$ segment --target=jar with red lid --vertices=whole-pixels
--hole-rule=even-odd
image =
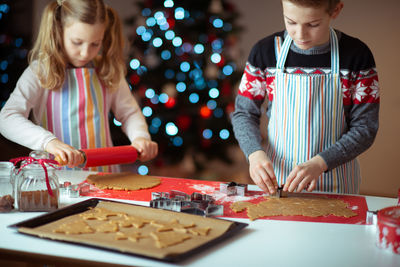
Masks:
[[[378,247],[382,248],[397,254],[400,254],[400,206],[392,206],[394,207],[389,207],[382,209],[378,211],[377,220],[377,243]]]

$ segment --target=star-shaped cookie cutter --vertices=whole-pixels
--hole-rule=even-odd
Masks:
[[[152,192],[152,198],[150,202],[150,207],[187,213],[199,215],[208,217],[213,216],[223,216],[223,205],[219,205],[215,204],[215,200],[212,196],[195,192],[190,195],[180,191],[176,190],[172,190],[169,192]]]

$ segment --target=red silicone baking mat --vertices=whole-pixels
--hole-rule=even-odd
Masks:
[[[107,198],[132,200],[139,201],[151,201],[151,192],[168,192],[171,190],[178,190],[190,194],[197,192],[212,195],[218,204],[224,205],[224,217],[239,218],[248,218],[246,210],[237,214],[231,210],[230,206],[233,202],[240,201],[246,201],[256,203],[264,200],[265,193],[258,191],[250,191],[244,196],[228,196],[220,192],[219,189],[221,182],[215,181],[194,180],[190,179],[161,177],[161,184],[155,187],[148,189],[133,191],[111,190],[102,190],[91,186],[91,190],[84,196]],[[299,221],[314,222],[341,223],[346,224],[366,224],[366,213],[368,209],[365,197],[361,196],[326,194],[319,194],[322,196],[344,200],[352,210],[358,215],[350,218],[338,217],[334,215],[317,217],[295,216],[277,216],[263,217],[262,219]]]

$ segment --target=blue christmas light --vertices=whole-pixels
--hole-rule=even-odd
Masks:
[[[197,68],[195,70],[194,68],[191,72],[190,70],[189,76],[192,80],[196,80],[202,78],[203,73],[201,69]]]
[[[206,83],[204,78],[202,77],[195,80],[195,85],[198,90],[202,90],[206,88]]]
[[[153,17],[149,17],[146,21],[146,25],[150,27],[154,26],[156,23],[156,19]]]
[[[138,167],[138,173],[141,175],[147,175],[149,171],[147,166],[143,165],[142,165]]]
[[[7,83],[9,78],[8,79],[8,74],[3,74],[1,77],[1,82],[5,84]]]
[[[17,38],[15,41],[15,45],[16,47],[20,47],[21,46],[23,41],[22,38]]]
[[[191,51],[193,47],[190,43],[186,42],[187,43],[183,43],[182,48],[183,51],[187,53]]]
[[[215,80],[209,80],[208,82],[208,86],[209,88],[218,87],[218,82]]]
[[[153,111],[152,111],[151,107],[145,106],[142,110],[143,115],[146,117],[150,117],[152,115]]]
[[[222,28],[224,23],[223,22],[221,19],[217,18],[218,19],[214,19],[212,23],[215,28]]]
[[[136,72],[137,72],[138,75],[142,75],[147,72],[147,68],[146,67],[142,65],[142,66],[139,67]]]
[[[161,126],[161,122],[162,123],[160,118],[156,117],[152,119],[151,125],[157,128],[159,128]]]
[[[171,52],[168,50],[163,50],[161,53],[161,58],[164,60],[169,60],[171,57]]]
[[[158,21],[164,19],[165,19],[164,13],[162,11],[158,11],[154,14],[154,18]]]
[[[230,135],[229,131],[226,129],[222,129],[219,133],[220,138],[224,140],[228,139]]]
[[[205,139],[210,139],[212,136],[213,135],[212,130],[208,129],[204,129],[202,134]]]
[[[181,63],[180,66],[181,71],[186,72],[188,72],[190,69],[190,64],[187,62],[185,61]]]
[[[3,71],[7,69],[8,65],[8,62],[5,60],[3,60],[0,64],[1,71],[2,69]]]
[[[154,89],[150,88],[148,88],[145,92],[145,96],[150,99],[154,97],[155,96],[155,92]]]
[[[144,8],[142,11],[142,15],[145,17],[152,15],[151,14],[151,10],[148,8]]]
[[[119,127],[123,124],[120,122],[115,118],[113,120],[114,125],[118,126]]]
[[[175,136],[178,132],[178,127],[172,122],[168,122],[166,125],[165,130],[167,134],[171,136]]]
[[[135,70],[139,68],[140,64],[140,61],[137,59],[133,59],[129,62],[131,63],[129,64],[131,69]]]
[[[177,137],[174,137],[172,141],[174,146],[178,146],[176,147],[182,146],[183,142],[183,139],[179,136],[175,136]]]
[[[223,27],[223,30],[227,32],[230,32],[232,29],[232,24],[228,23],[225,23]]]
[[[10,9],[10,6],[6,4],[1,4],[0,7],[0,12],[4,13],[8,13]]]
[[[176,80],[180,82],[182,82],[186,80],[186,76],[185,73],[181,72],[178,72],[176,76]]]
[[[176,38],[173,38],[172,43],[175,47],[178,47],[182,45],[182,38],[178,37],[174,37]]]
[[[197,54],[202,54],[204,51],[204,46],[201,44],[196,44],[194,47],[194,52]]]
[[[189,95],[189,101],[194,104],[195,102],[196,104],[199,100],[199,95],[197,93],[193,93]]]
[[[166,23],[162,24],[159,26],[161,28],[159,29],[165,31],[169,29],[169,25],[166,21]]]
[[[142,26],[138,26],[140,27],[137,27],[136,32],[138,35],[141,35],[146,32],[146,27]]]
[[[157,94],[155,94],[154,97],[153,96],[150,100],[150,102],[154,104],[158,104],[159,102],[159,98]]]
[[[162,39],[158,37],[157,37],[153,39],[153,46],[156,47],[160,47],[163,43]]]
[[[170,69],[167,69],[164,74],[167,79],[170,79],[174,78],[175,74],[174,70]]]
[[[169,30],[165,32],[165,37],[167,40],[171,40],[175,38],[175,32],[173,30]]]
[[[168,100],[169,98],[169,97],[166,93],[162,93],[161,95],[160,93],[159,100],[160,102],[165,104]]]
[[[211,58],[211,61],[216,64],[220,62],[221,60],[221,55],[217,53],[213,53],[210,58]]]
[[[222,118],[222,117],[224,113],[224,111],[220,108],[216,108],[213,113],[216,118]]]
[[[180,82],[176,84],[176,90],[179,92],[184,92],[186,89],[186,84],[184,82]]]
[[[149,132],[152,134],[157,134],[159,129],[160,128],[155,127],[152,125],[150,125],[149,128]]]
[[[207,102],[207,106],[210,110],[214,110],[217,106],[217,102],[214,100],[210,100]]]
[[[148,41],[152,38],[152,32],[148,31],[150,30],[145,30],[147,31],[141,35],[143,36],[141,36],[143,41],[147,42]]]
[[[175,9],[175,14],[174,12],[175,19],[180,20],[184,19],[185,15],[185,11],[184,8],[180,7],[179,7]]]
[[[223,40],[219,39],[214,40],[211,44],[211,45],[213,49],[213,50],[217,51],[221,51],[221,50],[223,47]]]
[[[168,8],[172,8],[174,6],[174,2],[171,0],[165,0],[164,3],[164,7]]]
[[[231,65],[227,65],[223,67],[222,72],[227,76],[231,75],[233,72],[233,67]]]
[[[219,90],[217,88],[213,88],[209,90],[209,96],[212,98],[217,98],[219,95]]]

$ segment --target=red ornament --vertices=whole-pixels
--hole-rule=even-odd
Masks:
[[[176,102],[175,98],[169,97],[168,101],[165,103],[165,105],[167,108],[171,108],[175,106]]]
[[[206,106],[202,106],[200,110],[200,115],[204,118],[209,118],[212,114],[212,110],[211,110]]]
[[[183,131],[187,130],[190,127],[191,123],[191,118],[187,115],[181,115],[183,116],[179,116],[176,121],[178,128]]]
[[[130,80],[131,84],[135,85],[139,83],[140,81],[140,76],[136,74],[132,74],[130,77]]]

